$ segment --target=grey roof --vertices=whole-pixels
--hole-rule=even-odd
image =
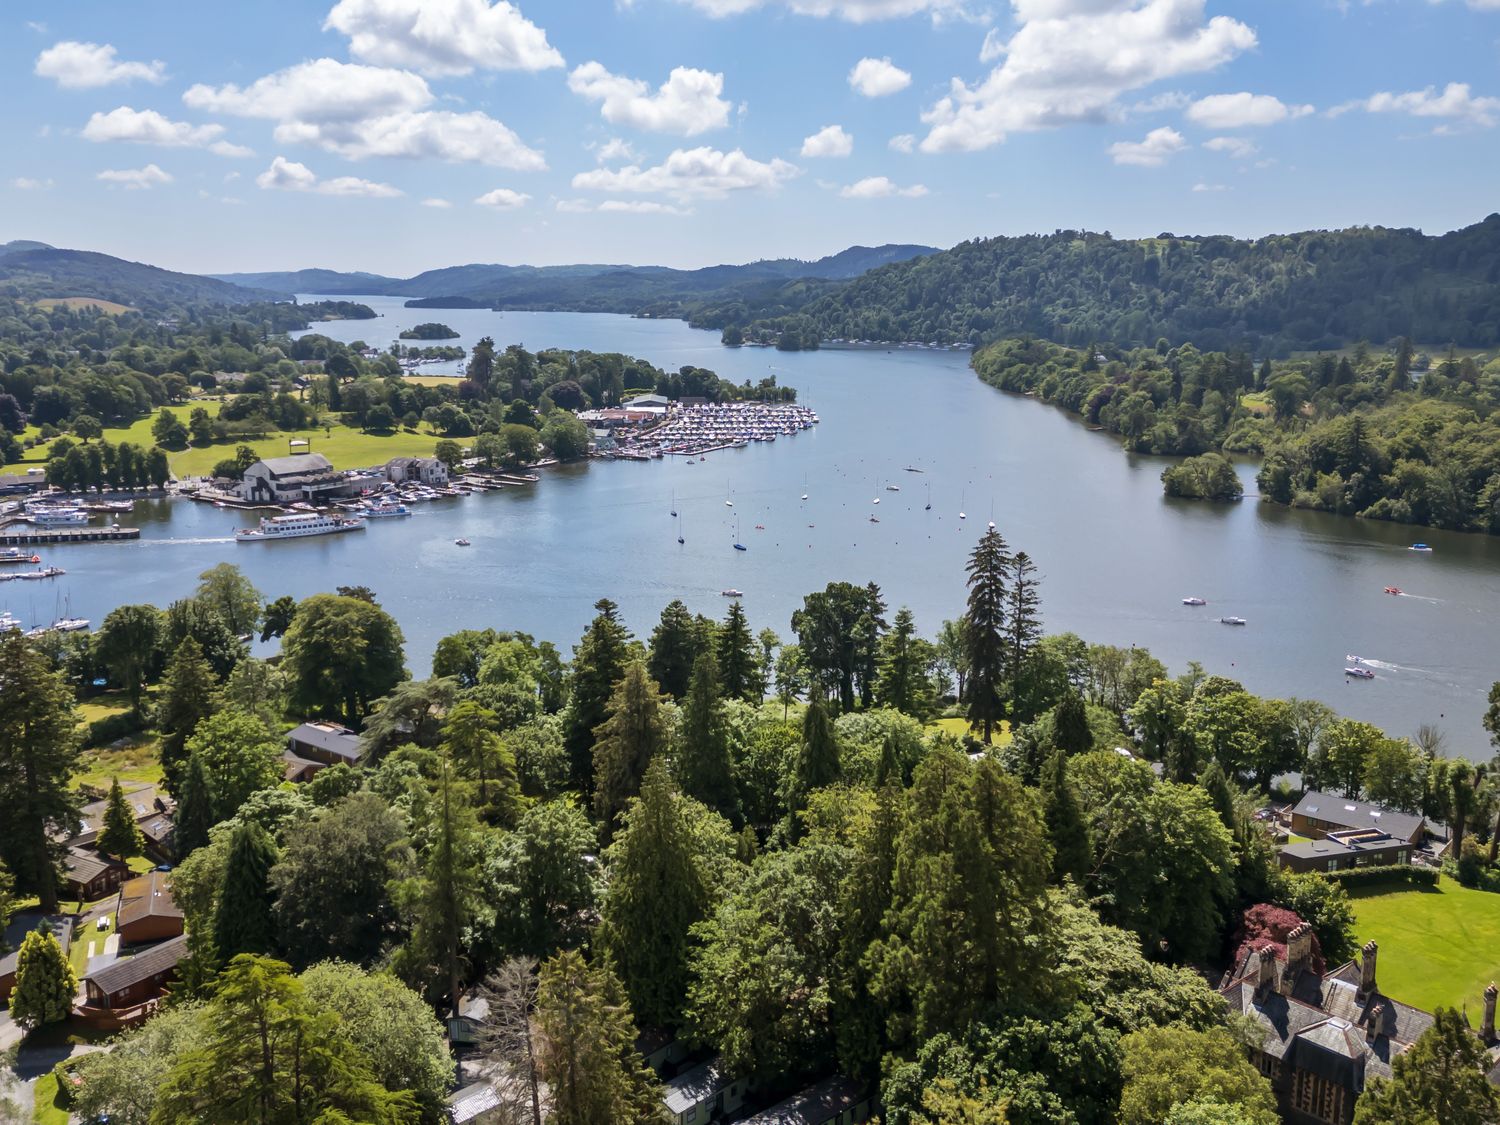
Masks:
[[[480,1082],[464,1086],[447,1097],[449,1118],[457,1125],[469,1121],[485,1112],[499,1107],[500,1099],[495,1089],[486,1083]]]
[[[1317,791],[1306,792],[1293,810],[1294,815],[1299,814],[1347,827],[1378,828],[1394,836],[1410,840],[1425,823],[1422,816],[1388,809],[1372,804]]]
[[[184,933],[148,948],[133,956],[116,960],[96,972],[89,973],[85,979],[90,981],[101,991],[107,994],[127,988],[160,973],[174,969],[187,955],[187,935]]]
[[[109,869],[126,866],[118,860],[78,848],[69,848],[65,857],[65,868],[67,878],[80,884],[87,884]]]
[[[859,1088],[847,1078],[836,1076],[826,1079],[768,1110],[746,1120],[745,1125],[821,1125],[862,1100]]]
[[[262,459],[259,463],[272,475],[277,477],[310,473],[327,473],[334,470],[329,459],[320,453],[307,453]]]
[[[1378,838],[1360,840],[1346,840],[1329,837],[1285,845],[1280,850],[1281,854],[1310,859],[1327,859],[1359,854],[1377,854],[1413,847],[1407,838],[1391,836],[1383,832]]]
[[[19,957],[19,947],[26,933],[46,928],[56,937],[65,953],[71,948],[72,927],[67,916],[58,915],[53,916],[35,916],[23,921],[14,922],[6,929],[6,937],[14,947],[11,952],[0,958],[0,977],[10,976],[17,971]]]
[[[360,741],[358,736],[351,731],[331,724],[303,723],[288,734],[289,743],[293,742],[313,746],[327,753],[336,755],[351,763],[357,762],[360,756]]]
[[[734,1076],[726,1071],[720,1059],[716,1058],[674,1077],[666,1086],[662,1101],[673,1115],[681,1114],[694,1107],[712,1099],[734,1080]]]

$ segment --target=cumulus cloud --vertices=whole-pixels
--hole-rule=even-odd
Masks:
[[[613,74],[597,61],[591,61],[574,69],[568,77],[569,89],[588,100],[600,102],[602,118],[610,122],[647,130],[691,136],[728,124],[731,103],[721,98],[724,82],[722,74],[684,67],[674,67],[666,81],[653,93],[645,81]]]
[[[840,189],[840,195],[845,198],[856,199],[871,199],[897,196],[915,198],[928,194],[928,190],[924,185],[916,184],[903,188],[898,186],[885,176],[874,176],[862,179]]]
[[[799,173],[797,167],[778,158],[767,162],[757,161],[738,149],[725,152],[705,146],[688,150],[675,150],[660,165],[644,168],[634,164],[616,169],[601,168],[576,174],[571,185],[578,190],[668,195],[683,201],[698,198],[721,198],[734,191],[774,189]]]
[[[272,73],[244,87],[229,83],[220,87],[198,84],[189,88],[182,97],[185,104],[198,110],[283,121],[352,121],[390,113],[422,109],[435,99],[424,79],[407,71],[346,63],[323,57]]]
[[[255,179],[260,189],[306,192],[335,196],[385,198],[400,196],[402,192],[394,186],[349,176],[323,180],[305,165],[277,155],[268,169]]]
[[[1141,142],[1117,142],[1109,146],[1108,151],[1116,164],[1152,167],[1161,166],[1173,155],[1188,147],[1181,133],[1171,127],[1160,127],[1148,133]]]
[[[548,43],[545,32],[523,16],[517,7],[503,0],[492,4],[484,0],[338,0],[323,25],[349,37],[351,55],[381,65],[408,67],[433,76],[465,75],[476,69],[536,71],[563,65],[563,56]]]
[[[1290,118],[1305,116],[1314,112],[1312,105],[1287,105],[1275,96],[1240,93],[1210,95],[1191,104],[1187,109],[1187,117],[1193,123],[1214,129],[1230,129],[1278,124]]]
[[[174,177],[153,163],[138,169],[104,170],[96,174],[96,178],[113,186],[119,186],[129,190],[148,190],[154,187],[172,182]]]
[[[137,80],[158,84],[165,80],[165,63],[161,61],[137,62],[118,60],[115,46],[70,40],[60,42],[40,53],[34,65],[34,73],[40,77],[53,79],[59,86],[69,89],[88,89]]]
[[[641,156],[630,143],[621,138],[612,138],[595,148],[595,157],[597,162],[601,164],[610,163],[621,160],[632,162],[640,162]]]
[[[288,122],[278,126],[274,135],[280,144],[311,144],[352,160],[376,157],[427,158],[456,163],[478,163],[522,171],[539,171],[547,168],[543,154],[526,146],[509,127],[481,112],[424,111],[413,113],[400,113],[347,122]]]
[[[155,110],[138,111],[129,106],[122,106],[106,113],[96,112],[90,118],[82,131],[83,138],[96,143],[125,142],[171,147],[205,148],[217,155],[235,157],[251,155],[251,149],[222,140],[224,127],[216,124],[200,125],[172,121]]]
[[[818,17],[837,17],[853,23],[859,23],[926,14],[937,20],[947,17],[965,17],[966,11],[965,0],[683,0],[698,10],[714,17],[727,17],[763,7],[782,7],[796,14]]]
[[[453,206],[449,200],[441,198],[434,197],[424,199],[420,202],[422,206],[435,209],[448,209]]]
[[[861,95],[872,98],[885,96],[896,93],[910,85],[912,75],[893,64],[889,57],[878,58],[866,57],[859,60],[848,74],[849,85]]]
[[[1205,17],[1205,0],[1011,0],[1019,26],[1006,42],[992,46],[1002,60],[983,81],[971,86],[955,78],[948,93],[921,116],[930,129],[921,146],[927,152],[980,150],[1003,142],[1007,134],[1085,122],[1104,122],[1119,114],[1119,96],[1169,78],[1212,70],[1257,45],[1256,34],[1249,26],[1228,16]]]
[[[1401,93],[1382,92],[1365,99],[1337,107],[1330,112],[1334,117],[1354,109],[1373,113],[1400,113],[1418,117],[1445,119],[1435,130],[1441,133],[1452,132],[1460,128],[1490,128],[1500,119],[1500,98],[1474,95],[1468,83],[1447,83],[1440,93],[1432,85],[1421,90]]]
[[[1208,150],[1224,153],[1235,159],[1247,159],[1259,151],[1256,145],[1246,139],[1235,137],[1221,136],[1212,138],[1204,142],[1202,147]]]
[[[49,190],[55,185],[52,179],[42,179],[27,177],[17,177],[10,180],[10,186],[18,190],[29,191],[40,191]]]
[[[913,152],[916,142],[916,137],[912,134],[900,134],[890,138],[887,146],[894,151],[909,154]]]
[[[531,195],[504,188],[497,188],[478,197],[473,201],[477,204],[499,210],[508,210],[520,208],[531,199]]]
[[[853,151],[853,138],[839,125],[835,124],[827,126],[804,139],[800,151],[801,156],[810,158],[833,157],[848,157]]]

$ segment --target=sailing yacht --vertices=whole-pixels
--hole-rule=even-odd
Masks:
[[[678,513],[676,509],[675,498],[675,490],[673,490],[670,514],[674,518],[678,516]]]

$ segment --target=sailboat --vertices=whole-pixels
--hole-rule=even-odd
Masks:
[[[678,513],[676,509],[675,498],[675,490],[673,490],[670,514],[673,518],[677,517]]]
[[[807,490],[807,477],[805,473],[804,482],[804,491],[801,496],[801,500],[805,501],[809,498]]]
[[[957,516],[961,520],[966,520],[966,513],[963,509],[964,503],[964,499],[966,495],[966,489],[961,494],[961,500],[960,511]]]
[[[678,521],[678,531],[677,542],[682,545],[685,541],[682,531],[681,524],[681,519],[679,516]],[[676,515],[675,511],[673,514]]]
[[[932,507],[930,496],[930,482],[927,487],[927,498],[924,510],[930,511]]]
[[[736,517],[735,530],[735,540],[733,544],[734,549],[738,551],[747,551],[748,548],[740,541],[739,522],[738,517]]]
[[[872,503],[877,505],[881,502],[880,498],[878,494],[873,498]],[[877,494],[879,489],[879,484],[877,480],[876,488]]]
[[[993,503],[992,501],[990,517],[991,517],[988,523],[988,530],[995,530],[996,526],[995,522],[993,519]]]

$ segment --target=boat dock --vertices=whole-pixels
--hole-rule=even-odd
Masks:
[[[0,549],[13,546],[46,545],[58,545],[89,542],[107,542],[140,539],[140,529],[114,526],[100,527],[76,527],[41,529],[29,527],[23,530],[16,530],[13,526],[0,532]]]

